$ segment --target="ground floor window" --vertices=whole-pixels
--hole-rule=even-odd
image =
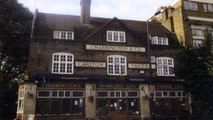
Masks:
[[[59,116],[57,115],[64,116],[83,116],[84,114],[84,91],[80,90],[76,91],[66,90],[38,90],[37,94],[36,107],[36,111],[37,115],[46,116]]]
[[[186,93],[182,91],[156,91],[150,94],[151,97],[150,100],[150,106],[151,112],[153,116],[160,116],[164,117],[168,116],[173,116],[175,118],[179,118],[179,117],[183,116],[188,115],[189,111],[188,110],[188,101]],[[177,115],[179,116],[174,116]],[[162,118],[164,119],[166,118]],[[180,119],[176,119],[178,120]]]
[[[137,91],[97,91],[97,98],[96,103],[97,101],[97,115],[100,116],[105,116],[111,113],[112,112],[126,112],[131,114],[129,115],[139,115],[140,111],[139,104],[139,92]]]

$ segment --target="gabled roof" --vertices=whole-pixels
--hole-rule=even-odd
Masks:
[[[40,32],[49,31],[57,30],[61,30],[65,31],[72,30],[75,32],[75,38],[81,40],[85,40],[83,39],[87,38],[105,26],[109,23],[114,20],[118,20],[132,32],[137,36],[143,39],[146,39],[147,29],[147,23],[146,21],[142,21],[128,20],[113,18],[114,19],[106,18],[90,17],[90,25],[85,25],[81,24],[80,20],[80,16],[70,15],[55,14],[43,13],[38,12],[36,15],[37,21],[36,19],[35,29],[34,29],[37,34],[33,36],[37,38]],[[148,22],[149,27],[148,31],[151,36],[162,36],[169,37],[169,36],[175,39],[176,39],[175,35],[176,34],[172,33],[159,23],[155,22]]]

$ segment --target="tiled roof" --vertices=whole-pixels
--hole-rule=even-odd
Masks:
[[[147,23],[146,21],[126,20],[114,18],[110,19],[111,18],[105,18],[91,17],[90,20],[90,25],[85,25],[81,24],[80,20],[80,16],[70,15],[54,14],[44,13],[39,13],[41,12],[37,13],[37,18],[35,32],[36,30],[37,35],[34,35],[34,37],[44,37],[49,37],[44,35],[48,33],[48,30],[50,34],[54,30],[64,30],[62,31],[70,30],[74,30],[75,32],[75,38],[81,40],[83,40],[95,32],[100,29],[109,22],[113,20],[114,19],[118,20],[122,23],[137,36],[143,39],[146,39],[147,31]],[[176,40],[175,34],[172,33],[159,23],[155,22],[149,22],[148,24],[149,28],[148,31],[151,36],[161,36],[172,37]]]

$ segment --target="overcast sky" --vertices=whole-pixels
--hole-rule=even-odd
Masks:
[[[91,16],[95,17],[99,17],[110,18],[116,17],[119,19],[144,20],[149,19],[155,13],[160,6],[167,6],[175,0],[92,0],[91,7]],[[20,4],[21,3],[26,7],[28,7],[33,13],[36,7],[37,9],[38,7],[39,12],[53,13],[65,14],[74,15],[80,15],[80,0],[18,0]]]

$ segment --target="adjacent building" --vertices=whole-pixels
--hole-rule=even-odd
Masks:
[[[184,120],[188,119],[190,111],[187,93],[184,93],[183,80],[176,77],[173,71],[175,66],[176,61],[175,56],[180,47],[178,40],[175,34],[166,29],[163,25],[153,22],[126,20],[115,18],[110,19],[106,18],[90,17],[90,8],[91,0],[81,0],[81,16],[43,13],[36,11],[33,20],[28,69],[28,79],[19,84],[19,93],[17,111],[17,119],[22,120],[110,120],[145,120],[149,119],[158,120]]]
[[[213,1],[211,0],[175,0],[171,5],[164,7],[160,7],[154,19],[158,21],[168,29],[172,32],[176,33],[177,37],[181,44],[188,46],[191,46],[198,47],[204,43],[206,34],[208,32],[213,35]]]

